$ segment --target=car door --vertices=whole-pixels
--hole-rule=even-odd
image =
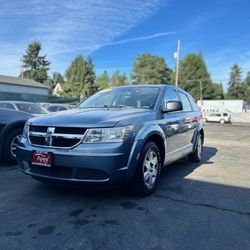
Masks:
[[[192,106],[188,96],[186,93],[179,91],[178,90],[178,94],[183,106],[183,109],[181,113],[181,128],[180,130],[182,142],[182,146],[187,148],[192,148],[192,140],[196,126],[198,125],[199,116]]]
[[[181,123],[181,119],[180,112],[178,111],[176,112],[172,112],[164,113],[162,114],[162,118],[159,122],[159,124],[163,130],[166,138],[167,138],[167,154],[171,154],[177,151],[178,151],[181,141],[180,134],[179,134]],[[164,100],[162,105],[163,105],[168,101],[179,101],[177,93],[175,89],[167,88],[165,93]]]

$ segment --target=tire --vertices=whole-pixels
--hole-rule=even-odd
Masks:
[[[162,166],[160,152],[156,144],[155,143],[150,141],[146,143],[140,155],[137,165],[136,173],[131,185],[130,188],[133,193],[140,196],[147,196],[153,193],[158,183],[161,171]]]
[[[225,124],[225,120],[223,119],[221,119],[220,122],[220,124]]]
[[[190,154],[188,156],[190,161],[198,163],[202,161],[203,146],[203,142],[201,134],[200,133],[197,137],[197,141],[194,151]]]
[[[22,128],[17,128],[10,133],[6,139],[6,141],[4,145],[4,149],[3,151],[4,155],[4,159],[7,163],[12,164],[16,164],[16,152],[17,140],[22,136],[23,130]]]

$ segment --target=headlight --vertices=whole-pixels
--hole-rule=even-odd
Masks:
[[[27,139],[28,137],[30,123],[28,120],[25,124],[23,131],[23,137]]]
[[[124,127],[104,128],[100,128],[88,129],[85,135],[84,136],[82,143],[99,143],[116,142],[120,142],[125,141],[128,137],[133,127],[131,126],[126,126],[128,127]]]

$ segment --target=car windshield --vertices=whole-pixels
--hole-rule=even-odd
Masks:
[[[86,100],[77,107],[82,108],[136,108],[149,109],[153,109],[154,107],[160,91],[160,87],[125,87],[119,88],[113,88],[105,89],[92,96]]]
[[[49,112],[47,111],[38,104],[26,103],[15,103],[16,107],[17,105],[18,110],[33,114],[46,114]]]

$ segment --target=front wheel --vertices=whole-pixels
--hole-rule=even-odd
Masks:
[[[142,196],[146,196],[151,194],[155,189],[158,183],[161,171],[161,159],[159,150],[157,146],[154,142],[148,142],[144,147],[140,156],[137,166],[136,174],[132,184],[132,191],[136,194]]]
[[[6,141],[4,145],[4,160],[11,164],[16,164],[16,152],[18,143],[21,138],[23,130],[22,128],[17,128],[10,133],[6,139]]]
[[[223,119],[221,119],[220,122],[221,124],[225,124],[225,120]]]
[[[203,148],[203,142],[201,134],[200,133],[197,137],[197,140],[196,145],[194,151],[190,154],[188,156],[190,161],[198,163],[201,162],[202,158]]]

